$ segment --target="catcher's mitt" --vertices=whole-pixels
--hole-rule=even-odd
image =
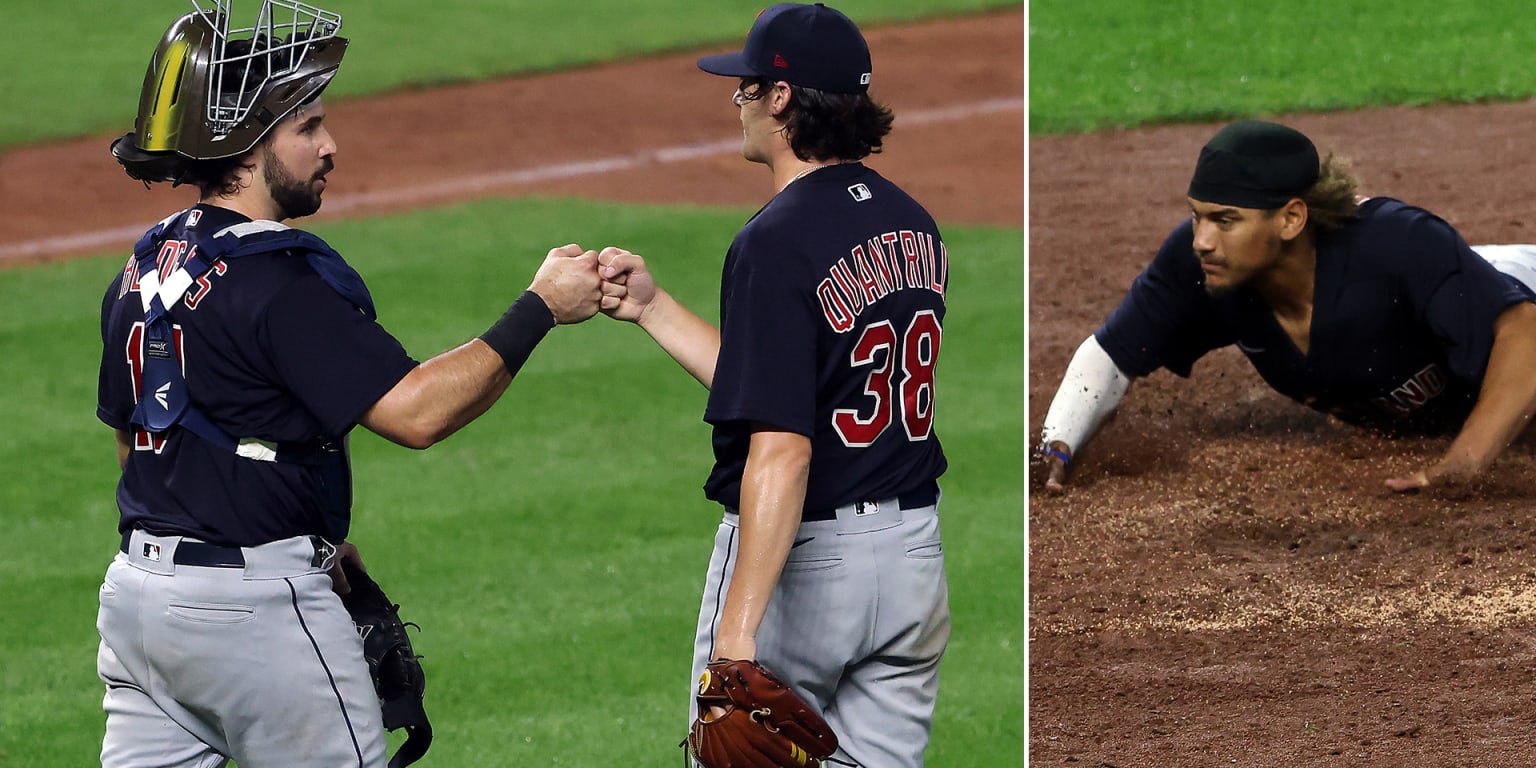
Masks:
[[[351,592],[341,598],[351,617],[363,642],[364,651],[381,705],[384,727],[392,731],[405,726],[409,735],[389,763],[389,768],[404,768],[423,756],[431,744],[432,730],[423,706],[425,676],[406,631],[407,626],[420,628],[413,623],[403,623],[398,614],[398,605],[391,602],[374,580],[347,560],[341,562]]]
[[[837,737],[822,716],[771,672],[753,660],[722,660],[709,663],[700,678],[697,697],[699,713],[685,742],[689,753],[703,768],[816,768],[838,748]],[[710,711],[713,706],[723,709],[725,713],[717,716]]]

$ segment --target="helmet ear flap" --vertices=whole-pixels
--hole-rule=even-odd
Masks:
[[[147,183],[156,182],[171,182],[174,186],[185,182],[188,169],[188,159],[178,153],[169,151],[150,152],[139,148],[137,136],[134,132],[130,132],[112,141],[110,151],[131,178]]]

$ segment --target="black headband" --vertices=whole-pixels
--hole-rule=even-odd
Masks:
[[[1204,202],[1265,210],[1281,207],[1292,198],[1300,197],[1316,183],[1319,175],[1319,159],[1315,146],[1306,136],[1286,126],[1263,121],[1247,120],[1232,123],[1222,129],[1202,148],[1189,188],[1188,197]]]

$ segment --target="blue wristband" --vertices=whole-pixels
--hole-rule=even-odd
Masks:
[[[1070,465],[1070,456],[1067,452],[1053,447],[1049,445],[1043,445],[1040,450],[1045,455],[1054,457],[1060,460],[1064,466]]]

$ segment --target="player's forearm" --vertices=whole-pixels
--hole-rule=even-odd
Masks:
[[[717,632],[716,655],[732,659],[755,656],[755,637],[778,581],[800,523],[805,496],[811,452],[810,439],[798,434],[773,431],[758,431],[753,434],[742,483],[739,517],[741,541],[737,559]]]
[[[711,387],[720,347],[720,330],[688,309],[666,292],[660,289],[637,322],[666,352],[707,389]]]
[[[1453,471],[1478,472],[1491,465],[1500,453],[1526,428],[1536,410],[1536,377],[1531,374],[1536,368],[1536,305],[1522,303],[1509,308],[1497,319],[1495,338],[1477,403],[1446,453],[1441,465]]]
[[[505,391],[512,379],[502,357],[483,340],[477,339],[435,356],[414,369],[363,415],[361,425],[402,446],[423,449],[449,436],[488,410]]]
[[[1065,444],[1069,452],[1076,453],[1092,437],[1118,405],[1128,388],[1131,380],[1121,372],[1094,337],[1090,336],[1078,348],[1066,371],[1041,427],[1041,445],[1057,441]]]

